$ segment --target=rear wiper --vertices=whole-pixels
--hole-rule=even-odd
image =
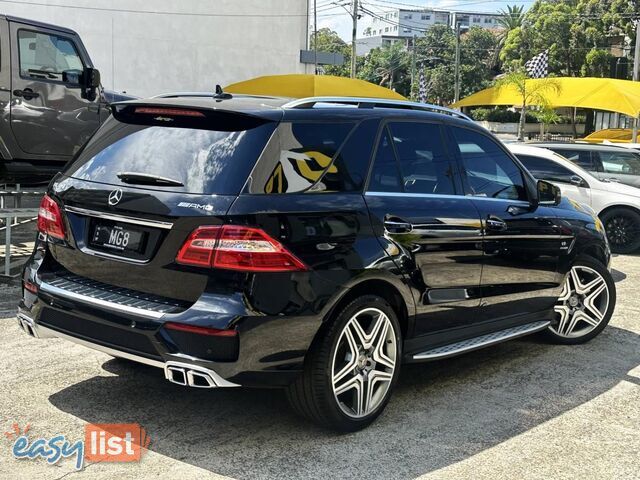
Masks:
[[[177,180],[150,174],[135,172],[120,172],[116,175],[121,181],[125,183],[146,185],[169,186],[184,186],[184,184]]]

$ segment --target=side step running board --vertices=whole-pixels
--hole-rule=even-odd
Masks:
[[[431,349],[413,356],[413,360],[434,360],[448,357],[464,353],[533,333],[544,329],[552,322],[548,321],[537,321],[531,323],[514,327],[465,340]]]

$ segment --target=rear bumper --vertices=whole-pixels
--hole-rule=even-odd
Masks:
[[[173,383],[200,388],[235,387],[241,386],[221,377],[215,371],[197,364],[197,360],[182,356],[177,360],[160,361],[113,348],[66,334],[37,323],[20,309],[17,316],[20,327],[24,332],[35,338],[41,339],[52,338],[59,338],[120,358],[124,358],[128,360],[163,369],[165,378]]]

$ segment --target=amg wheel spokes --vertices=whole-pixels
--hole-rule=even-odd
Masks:
[[[589,333],[600,325],[604,318],[609,305],[609,293],[607,285],[603,277],[592,268],[584,266],[576,266],[571,269],[564,282],[562,291],[554,308],[558,322],[555,327],[550,327],[556,334],[566,337],[579,337]]]
[[[397,351],[396,338],[392,323],[384,312],[374,308],[368,308],[357,313],[345,325],[336,345],[332,366],[332,384],[334,395],[342,411],[349,416],[357,418],[365,416],[374,411],[383,401],[390,386],[395,368]]]

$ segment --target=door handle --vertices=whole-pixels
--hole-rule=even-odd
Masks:
[[[32,89],[28,88],[23,89],[25,90],[21,90],[17,89],[13,91],[13,95],[18,97],[22,97],[26,100],[30,100],[30,99],[39,97],[40,95],[39,93],[35,92]]]
[[[388,219],[384,221],[384,226],[386,231],[393,234],[408,233],[413,230],[413,225],[410,223],[395,218],[393,219]]]
[[[498,231],[503,231],[507,229],[507,223],[503,220],[496,216],[490,215],[486,221],[486,226],[487,230]]]

